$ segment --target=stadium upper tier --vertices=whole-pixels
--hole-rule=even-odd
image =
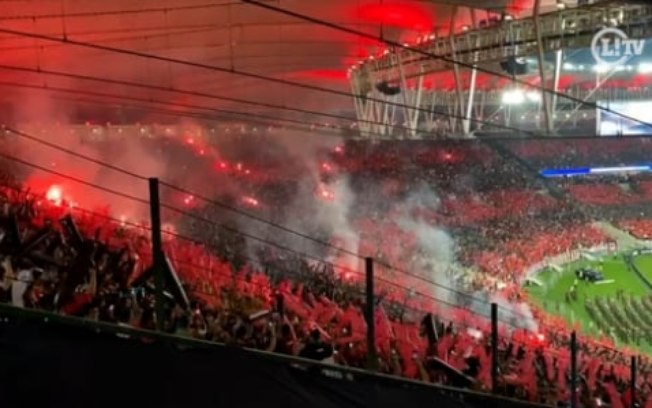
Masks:
[[[464,31],[441,37],[434,33],[422,38],[415,44],[404,44],[415,50],[403,48],[392,50],[386,50],[380,57],[372,57],[352,69],[351,74],[352,81],[362,89],[373,89],[379,77],[386,81],[399,80],[399,74],[408,79],[440,71],[452,70],[451,60],[470,66],[476,65],[481,66],[499,63],[511,58],[534,56],[538,51],[534,16],[521,19],[506,20],[489,27],[473,29],[464,26]],[[648,38],[652,33],[652,27],[649,23],[652,13],[652,6],[642,5],[610,3],[606,4],[560,10],[541,15],[538,20],[544,53],[560,50],[586,48],[590,46],[594,35],[601,27],[616,27],[622,30],[631,38]]]
[[[430,138],[434,136],[469,136],[475,132],[556,134],[583,129],[584,134],[600,132],[600,116],[595,105],[608,106],[607,102],[649,99],[649,77],[650,65],[645,59],[650,53],[644,49],[644,40],[652,35],[652,6],[605,2],[599,4],[565,9],[518,19],[507,18],[488,24],[478,24],[474,18],[474,27],[465,26],[458,33],[452,28],[443,36],[432,34],[422,37],[414,44],[393,44],[378,55],[370,57],[349,70],[359,128],[364,138]],[[593,56],[594,43],[604,45],[596,35],[604,28],[619,30],[618,34],[643,46],[623,63],[610,65],[601,63]],[[453,14],[451,27],[456,27]]]

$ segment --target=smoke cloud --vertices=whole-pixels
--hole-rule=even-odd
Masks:
[[[457,261],[457,244],[445,229],[423,216],[426,211],[434,212],[440,207],[440,197],[430,186],[423,184],[399,196],[404,198],[388,200],[380,180],[366,179],[362,184],[353,172],[339,171],[332,159],[335,148],[343,144],[338,138],[315,137],[307,132],[247,127],[235,125],[213,129],[191,122],[159,127],[119,126],[72,126],[48,121],[20,128],[26,133],[55,144],[73,153],[59,151],[16,135],[7,136],[2,149],[26,161],[101,187],[96,189],[42,170],[19,166],[22,179],[29,186],[44,193],[52,184],[61,187],[65,198],[83,208],[92,209],[108,206],[115,217],[139,220],[148,219],[148,205],[137,201],[148,199],[147,182],[77,157],[83,155],[146,177],[157,177],[210,198],[214,203],[166,188],[161,191],[163,201],[217,225],[208,224],[195,218],[164,211],[165,221],[175,224],[181,231],[208,243],[222,233],[221,226],[226,225],[242,234],[242,243],[229,240],[230,250],[241,244],[248,260],[261,263],[270,255],[288,258],[303,256],[335,264],[340,273],[363,272],[361,259],[348,253],[379,257],[397,269],[377,268],[381,276],[405,287],[426,294],[439,301],[438,312],[443,317],[451,316],[449,305],[459,305],[481,315],[488,316],[490,302],[498,303],[510,325],[536,330],[536,324],[528,305],[514,303],[495,294],[469,293],[460,280],[467,272]],[[323,245],[240,213],[245,212],[323,242]],[[49,117],[60,119],[61,114],[44,103],[42,107]],[[371,223],[371,230],[365,230],[364,222]],[[136,198],[124,198],[109,191]],[[292,249],[292,253],[279,248]]]

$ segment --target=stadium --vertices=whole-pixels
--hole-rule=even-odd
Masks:
[[[387,407],[399,405],[461,407],[652,407],[652,118],[652,5],[646,1],[580,0],[333,0],[103,1],[95,0],[3,0],[0,10],[0,351],[0,398],[9,406],[186,406]]]

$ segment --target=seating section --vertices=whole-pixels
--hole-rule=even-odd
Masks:
[[[638,237],[652,236],[652,225],[643,217],[632,217],[628,206],[644,203],[652,186],[643,176],[615,180],[608,177],[547,183],[531,171],[540,165],[555,166],[596,162],[607,164],[616,154],[627,160],[651,150],[646,141],[605,142],[615,153],[594,154],[591,142],[572,141],[567,152],[558,141],[506,142],[507,154],[481,141],[431,142],[352,142],[334,152],[320,152],[321,166],[291,164],[283,171],[285,160],[275,156],[261,165],[254,156],[225,158],[214,170],[252,194],[246,204],[249,211],[258,211],[275,220],[297,197],[309,201],[310,217],[336,213],[331,232],[322,239],[342,248],[354,242],[356,255],[375,258],[377,301],[375,316],[379,369],[383,373],[451,385],[459,381],[459,372],[471,378],[477,390],[490,388],[489,320],[477,309],[485,309],[490,299],[499,299],[514,319],[505,318],[500,324],[500,388],[506,395],[553,404],[568,401],[569,324],[551,318],[532,305],[533,317],[517,313],[524,297],[520,287],[528,267],[565,252],[610,243],[610,238],[592,222],[607,219]],[[165,234],[164,250],[182,286],[172,284],[164,321],[166,330],[194,338],[306,357],[357,367],[366,366],[366,323],[362,312],[365,300],[361,259],[321,246],[319,257],[291,248],[255,245],[236,229],[212,229],[201,223],[182,225],[188,234]],[[0,299],[11,304],[154,330],[152,259],[148,227],[113,219],[109,211],[93,212],[48,201],[16,184],[1,190],[0,254],[2,261]],[[601,356],[614,344],[602,339],[582,338],[581,368],[588,381],[581,394],[587,398],[610,393],[596,384],[613,384],[615,395],[626,392],[628,354],[610,354],[607,362]],[[629,299],[620,306],[613,299],[586,303],[587,312],[619,326],[618,339],[627,340],[644,336],[647,300]],[[455,292],[432,283],[444,276],[456,290],[485,297],[474,308],[456,298]],[[320,168],[318,179],[306,190],[293,175],[307,168]],[[423,335],[422,319],[429,313],[435,316],[436,341]],[[608,364],[622,374],[617,382],[604,370],[596,375],[595,365]],[[200,217],[212,220],[211,208],[192,208]],[[455,280],[460,269],[469,270],[466,282]],[[617,217],[607,214],[608,207],[622,208]],[[526,322],[539,327],[537,332],[522,330]],[[342,213],[334,212],[345,200],[351,200]],[[346,189],[337,190],[340,181],[346,180]],[[189,295],[190,303],[184,304],[183,290]],[[319,354],[317,348],[336,352]],[[70,212],[73,218],[60,222]],[[312,189],[315,197],[304,196]]]
[[[583,203],[593,205],[616,205],[637,203],[643,201],[643,197],[628,194],[617,184],[575,184],[569,186],[568,189],[573,198]]]
[[[623,220],[619,223],[619,227],[624,230],[628,232],[635,237],[641,239],[648,240],[652,239],[652,220],[648,219],[635,219],[631,220]]]
[[[165,324],[168,330],[200,339],[315,358],[308,350],[313,338],[330,345],[338,352],[332,356],[335,363],[362,368],[366,361],[365,336],[366,325],[361,311],[362,299],[358,278],[344,279],[325,266],[319,267],[295,260],[290,271],[272,263],[265,273],[249,265],[238,271],[200,246],[168,238],[165,248],[175,268],[193,299],[187,319],[181,319],[179,305],[170,305]],[[145,229],[106,222],[106,214],[75,212],[74,222],[86,243],[76,253],[70,229],[56,223],[67,210],[23,194],[24,201],[16,201],[15,195],[3,194],[5,215],[18,215],[21,236],[36,236],[45,230],[55,231],[34,247],[29,257],[20,259],[5,245],[2,250],[3,262],[2,298],[18,306],[57,311],[61,313],[151,329],[155,327],[153,311],[151,278],[141,287],[132,287],[152,260]],[[464,310],[455,310],[453,322],[443,322],[439,341],[429,346],[426,338],[420,335],[420,321],[425,313],[436,309],[415,309],[419,303],[391,296],[377,308],[375,319],[381,372],[452,385],[457,380],[450,370],[435,369],[434,358],[473,377],[479,390],[490,387],[489,364],[491,360],[486,348],[489,322]],[[509,335],[504,330],[500,345],[501,387],[505,393],[532,401],[554,401],[566,394],[554,380],[562,374],[548,371],[555,359],[567,369],[568,353],[565,346],[567,339],[555,327],[538,335],[525,335],[518,330]],[[89,256],[92,265],[87,276],[71,282],[61,278],[63,270],[71,266],[73,270],[88,261]],[[570,246],[572,239],[600,239],[599,234],[586,229],[578,229],[563,242]],[[275,310],[278,297],[283,297],[282,314],[270,314],[266,311]],[[43,273],[37,265],[47,265],[49,273]],[[549,352],[541,353],[542,338]],[[71,294],[67,285],[74,285],[76,289]],[[615,360],[616,364],[626,364],[626,360]]]

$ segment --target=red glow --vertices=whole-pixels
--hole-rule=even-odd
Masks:
[[[332,167],[329,163],[323,162],[321,166],[321,169],[326,172],[330,172],[332,171]]]
[[[226,170],[228,168],[228,164],[227,163],[223,161],[220,161],[216,163],[215,168],[219,170]]]
[[[259,206],[259,202],[256,198],[246,196],[242,198],[242,200],[246,205],[254,207],[258,207]]]
[[[195,198],[193,197],[195,196],[189,195],[188,196],[184,198],[184,204],[187,206],[191,206],[194,202]]]
[[[163,224],[161,227],[162,232],[169,237],[169,235],[173,235],[177,233],[176,227],[174,225],[170,224]]]
[[[346,71],[342,70],[324,69],[316,69],[310,70],[297,71],[289,75],[299,78],[340,82],[348,80]]]
[[[531,9],[533,6],[533,2],[530,0],[511,0],[507,6],[507,10],[512,14],[517,14],[523,11],[524,10]]]
[[[361,6],[358,10],[359,19],[366,22],[381,24],[393,27],[411,29],[419,31],[430,30],[433,26],[433,17],[431,13],[427,8],[415,5],[399,4],[372,4]]]
[[[342,154],[344,152],[344,148],[341,146],[337,146],[334,148],[334,152],[338,154]]]
[[[327,189],[323,186],[322,186],[317,190],[317,195],[322,199],[328,201],[333,201],[335,197],[335,193]]]
[[[52,185],[47,191],[46,195],[46,199],[56,205],[61,205],[63,198],[63,194],[62,190],[59,186],[55,185]]]

